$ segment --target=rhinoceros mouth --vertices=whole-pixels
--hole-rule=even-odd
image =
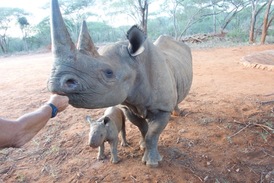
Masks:
[[[68,95],[64,92],[52,92],[50,93],[55,94],[64,96]]]

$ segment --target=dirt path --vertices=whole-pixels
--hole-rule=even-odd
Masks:
[[[269,182],[274,181],[274,132],[270,130],[274,128],[274,104],[261,105],[260,101],[274,100],[274,72],[244,67],[238,63],[243,56],[260,51],[274,49],[274,45],[267,45],[263,46],[252,46],[193,50],[194,81],[190,93],[186,100],[180,104],[180,108],[185,109],[186,117],[172,117],[167,127],[160,137],[159,144],[159,151],[165,157],[159,168],[151,169],[141,163],[142,152],[139,150],[138,143],[140,135],[135,126],[127,122],[127,138],[132,146],[125,148],[119,146],[119,156],[123,159],[118,165],[112,165],[109,160],[101,161],[96,160],[97,150],[91,148],[87,145],[88,131],[88,124],[83,120],[88,113],[95,119],[104,113],[102,109],[95,110],[77,109],[69,106],[68,109],[50,121],[44,129],[30,142],[20,149],[8,149],[0,150],[0,182],[128,182],[153,182],[166,183],[189,182]],[[46,84],[49,75],[52,62],[50,53],[36,55],[14,56],[0,59],[0,96],[1,100],[0,111],[0,117],[16,118],[23,114],[34,110],[44,103],[50,95],[47,91]],[[109,148],[106,144],[106,151],[109,152]]]

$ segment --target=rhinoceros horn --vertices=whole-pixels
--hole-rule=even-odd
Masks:
[[[63,57],[63,56],[67,57],[71,57],[73,52],[75,52],[76,48],[70,37],[69,33],[66,27],[59,8],[58,0],[52,0],[51,3],[51,31],[52,47],[52,51],[55,56],[59,57]]]
[[[77,49],[81,52],[85,54],[87,54],[91,55],[95,57],[98,57],[99,55],[95,46],[91,38],[89,32],[88,34],[88,30],[86,22],[87,21],[83,21],[79,37],[78,42]]]

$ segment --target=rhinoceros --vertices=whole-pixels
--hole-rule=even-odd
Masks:
[[[126,139],[125,122],[125,117],[123,111],[118,107],[110,107],[105,110],[105,111],[103,116],[97,120],[96,121],[92,120],[90,116],[87,116],[86,119],[90,124],[89,143],[90,146],[94,148],[98,148],[98,154],[97,159],[101,160],[105,158],[104,151],[104,143],[107,141],[110,145],[111,157],[110,161],[115,164],[119,162],[119,159],[117,154],[118,136],[119,132],[121,132],[122,140],[121,145],[123,146],[127,146],[128,144]]]
[[[158,142],[160,134],[165,128],[173,111],[178,114],[179,110],[178,105],[188,94],[192,83],[192,57],[190,48],[182,42],[178,42],[167,36],[160,36],[154,43],[149,40],[144,32],[137,26],[132,26],[127,33],[127,40],[111,44],[101,47],[97,50],[88,32],[86,22],[83,22],[80,33],[77,46],[72,41],[69,34],[62,17],[57,0],[52,0],[51,5],[51,25],[52,51],[54,58],[51,75],[48,81],[48,89],[53,93],[69,96],[69,103],[76,108],[85,108],[90,109],[101,108],[118,105],[119,104],[123,105],[126,116],[133,124],[137,126],[141,133],[140,147],[145,150],[141,161],[150,167],[157,167],[162,158],[158,150]]]

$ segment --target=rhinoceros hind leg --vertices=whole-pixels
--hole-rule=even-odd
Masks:
[[[125,122],[123,122],[123,125],[121,131],[122,140],[121,145],[124,147],[129,146],[129,144],[126,139],[126,133],[125,126]]]
[[[178,106],[179,105],[177,105],[172,112],[172,115],[175,116],[185,116],[189,114],[190,112],[187,110],[180,110]]]

